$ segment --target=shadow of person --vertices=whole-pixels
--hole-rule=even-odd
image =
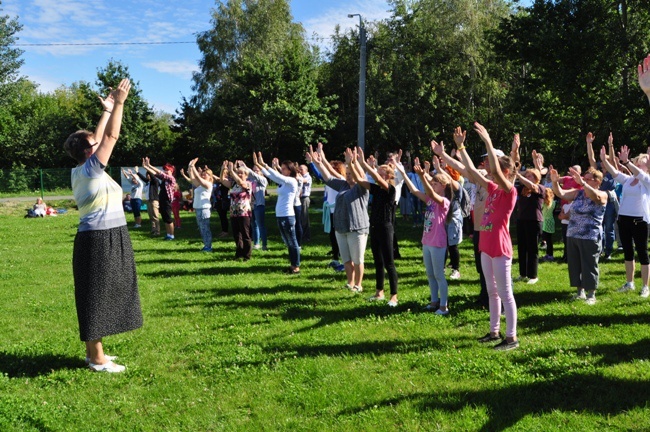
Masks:
[[[67,369],[75,369],[85,366],[82,358],[50,354],[40,355],[34,355],[14,353],[0,352],[0,373],[5,374],[10,378],[32,378],[49,374],[58,370]]]

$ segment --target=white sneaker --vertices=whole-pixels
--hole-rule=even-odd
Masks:
[[[138,229],[136,228],[141,228],[141,225],[139,224],[134,224],[133,228]]]
[[[587,299],[586,294],[584,289],[580,289],[576,295],[574,296],[574,300],[585,300]]]
[[[640,296],[643,298],[648,298],[650,295],[650,289],[648,286],[644,286],[641,291]]]
[[[586,303],[588,305],[594,305],[596,303],[596,299],[595,296],[593,296],[591,297],[586,298],[585,304]]]
[[[355,284],[355,286],[351,288],[351,291],[356,293],[360,293],[363,292],[363,288],[360,286],[356,286]]]
[[[117,364],[113,362],[108,362],[104,364],[97,364],[89,363],[89,368],[93,371],[99,372],[118,373],[125,371],[125,366]]]
[[[461,278],[461,275],[459,271],[457,270],[452,270],[451,274],[450,274],[449,278],[453,280],[457,280]]]
[[[535,284],[540,280],[537,278],[533,278],[528,280],[527,284]]]
[[[261,246],[259,244],[255,244],[253,247],[253,249],[257,250],[261,249]]]
[[[622,292],[621,293],[635,290],[635,286],[633,282],[626,282],[622,287],[618,289],[618,292]]]
[[[443,311],[442,309],[438,309],[438,310],[434,312],[437,315],[445,316],[449,314],[449,310],[448,309]]]
[[[387,303],[387,305],[390,307],[397,307],[398,303],[397,301],[392,301],[392,300]]]

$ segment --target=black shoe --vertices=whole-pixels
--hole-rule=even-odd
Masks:
[[[508,342],[507,339],[503,339],[500,343],[494,346],[494,349],[498,351],[506,351],[515,349],[519,347],[519,343],[518,341]]]
[[[498,334],[498,336],[494,336],[490,333],[487,333],[486,335],[482,337],[477,339],[480,343],[485,343],[497,341],[503,339],[503,337],[501,333]]]

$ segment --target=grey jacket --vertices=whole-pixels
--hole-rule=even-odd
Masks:
[[[326,184],[333,189],[338,191],[333,219],[333,225],[336,231],[340,233],[345,233],[355,231],[365,234],[369,232],[369,222],[368,209],[369,191],[363,187],[357,184],[351,188],[347,181],[338,179],[330,179]]]

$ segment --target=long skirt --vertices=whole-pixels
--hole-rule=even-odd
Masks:
[[[106,336],[136,329],[142,326],[142,317],[133,250],[129,234],[126,226],[105,230],[78,232],[75,238],[73,254],[73,269],[75,288],[75,298],[81,341],[89,341],[99,339]]]

